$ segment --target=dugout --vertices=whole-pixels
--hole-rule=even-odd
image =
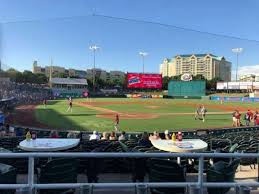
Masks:
[[[206,82],[202,80],[196,81],[183,81],[171,80],[168,85],[168,96],[175,98],[195,98],[199,99],[203,96],[205,96],[206,90]]]

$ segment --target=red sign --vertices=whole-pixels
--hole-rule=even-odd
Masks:
[[[162,75],[160,74],[148,74],[132,73],[128,73],[127,76],[127,87],[130,88],[147,88],[158,89],[162,89]]]

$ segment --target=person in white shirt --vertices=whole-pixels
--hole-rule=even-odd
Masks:
[[[125,131],[122,131],[121,135],[119,136],[118,140],[126,140],[126,135]]]
[[[90,140],[99,140],[100,138],[100,137],[97,132],[98,131],[93,131],[93,133],[90,137]]]

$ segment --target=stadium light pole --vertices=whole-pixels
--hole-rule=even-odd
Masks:
[[[238,69],[239,55],[243,50],[243,48],[234,48],[233,47],[232,52],[235,53],[237,58],[235,59],[237,60],[236,63],[236,82],[238,79]]]
[[[144,73],[145,57],[149,54],[146,52],[139,52],[139,54],[142,58],[143,72]]]
[[[94,64],[93,69],[93,73],[92,77],[93,85],[93,90],[95,94],[95,57],[96,51],[100,49],[101,48],[95,45],[93,45],[88,48],[93,52],[93,66]]]

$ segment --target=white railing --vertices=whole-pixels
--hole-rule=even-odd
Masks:
[[[0,189],[14,189],[26,191],[24,193],[34,194],[37,189],[79,189],[81,193],[92,193],[93,188],[111,188],[134,187],[136,188],[137,193],[147,193],[148,188],[161,188],[166,187],[170,188],[183,187],[189,189],[189,193],[196,193],[203,194],[204,188],[219,187],[217,188],[230,187],[235,188],[238,194],[239,190],[241,194],[247,187],[259,187],[259,182],[204,182],[203,178],[204,166],[204,158],[255,158],[259,159],[259,153],[130,153],[88,153],[84,152],[80,153],[67,153],[61,152],[63,153],[0,153],[0,158],[29,158],[28,167],[28,180],[27,184],[0,184]],[[133,183],[67,183],[45,184],[40,184],[34,183],[34,158],[60,158],[66,158],[132,158],[169,158],[173,157],[194,158],[199,158],[199,163],[198,182],[155,182]]]

